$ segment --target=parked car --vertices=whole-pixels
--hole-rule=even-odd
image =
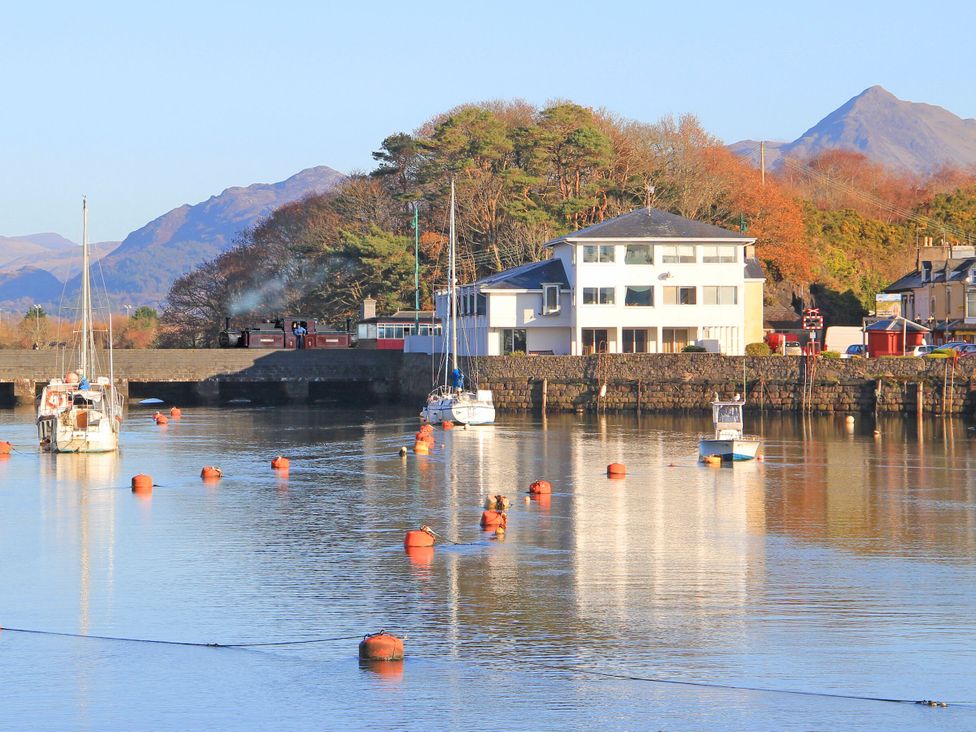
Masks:
[[[787,341],[783,347],[784,351],[784,355],[793,356],[803,356],[803,350],[799,343],[794,341]]]
[[[932,352],[936,347],[932,345],[918,345],[920,346],[915,346],[909,351],[905,354],[911,356],[918,357],[922,357]]]
[[[972,344],[962,341],[954,341],[943,344],[937,348],[942,349],[949,349],[959,351],[964,348]]]
[[[971,357],[976,355],[976,344],[967,344],[966,346],[956,349],[958,354],[960,358],[965,357]]]
[[[867,357],[867,347],[863,344],[853,344],[848,346],[845,352],[841,354],[840,359],[862,358]]]

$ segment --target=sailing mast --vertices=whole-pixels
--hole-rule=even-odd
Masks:
[[[452,177],[451,184],[449,239],[449,289],[450,307],[449,314],[451,337],[450,347],[452,362],[452,372],[458,368],[457,352],[456,313],[457,304],[456,299],[456,239],[455,216],[455,182]]]
[[[87,197],[83,197],[83,231],[82,244],[83,250],[82,279],[82,320],[80,364],[81,376],[88,378],[89,356],[89,341],[91,328],[90,317],[90,291],[89,268],[89,259],[87,227]]]

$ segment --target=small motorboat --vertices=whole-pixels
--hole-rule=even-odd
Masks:
[[[738,393],[733,400],[719,400],[717,394],[712,406],[714,430],[714,436],[701,436],[699,441],[700,459],[718,456],[724,461],[742,461],[756,459],[762,444],[761,437],[743,434],[743,409],[745,402]]]

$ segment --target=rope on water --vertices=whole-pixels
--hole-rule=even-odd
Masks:
[[[141,643],[212,648],[243,648],[263,646],[284,646],[320,643],[332,641],[349,640],[361,638],[362,634],[335,637],[267,642],[240,643],[194,642],[95,635],[20,628],[2,627],[0,631],[9,632],[67,637],[122,642]]]
[[[974,705],[976,701],[953,701],[917,700],[824,692],[749,686],[674,679],[663,677],[640,676],[629,674],[603,672],[571,665],[558,665],[536,662],[534,665],[555,670],[567,671],[608,678],[664,684],[696,687],[797,695],[905,704],[913,704],[937,707],[946,707],[950,705]]]

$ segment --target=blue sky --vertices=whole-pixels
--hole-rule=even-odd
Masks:
[[[281,180],[304,168],[324,163],[344,172],[371,168],[370,153],[388,133],[412,130],[432,116],[462,102],[518,97],[536,104],[565,98],[649,123],[669,114],[694,113],[709,131],[728,142],[744,138],[792,139],[867,86],[879,83],[900,98],[940,105],[963,117],[976,117],[974,88],[976,4],[876,2],[764,3],[694,2],[538,2],[444,3],[212,2],[9,3],[0,7],[0,235],[53,231],[79,239],[81,194],[91,198],[91,240],[118,239],[179,204],[199,202],[229,186]]]

